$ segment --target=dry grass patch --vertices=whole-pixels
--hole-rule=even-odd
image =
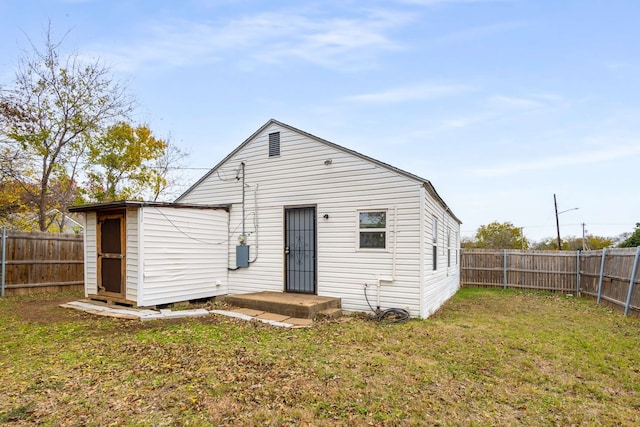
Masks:
[[[0,300],[0,381],[0,420],[10,425],[238,425],[550,425],[640,425],[640,320],[626,318],[588,300],[536,293],[466,289],[458,293],[439,313],[427,320],[384,326],[354,317],[346,322],[326,322],[307,329],[287,330],[214,316],[167,322],[139,322],[97,317],[56,307],[61,297],[47,297],[46,301],[24,296]],[[48,312],[53,321],[42,321]]]

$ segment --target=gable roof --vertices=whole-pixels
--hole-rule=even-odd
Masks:
[[[462,223],[446,204],[436,191],[430,181],[421,177],[355,151],[344,147],[321,138],[274,119],[270,119],[221,161],[181,195],[175,200],[178,202],[190,193],[190,192],[214,173],[225,163],[271,125],[276,125],[307,137],[313,140],[362,159],[415,181],[421,183],[434,199],[436,199],[445,210],[460,224]]]

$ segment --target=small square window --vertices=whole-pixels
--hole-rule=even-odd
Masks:
[[[358,213],[359,245],[360,249],[386,249],[386,211],[363,211]]]

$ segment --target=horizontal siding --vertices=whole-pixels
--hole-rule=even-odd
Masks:
[[[227,263],[228,243],[227,239],[228,215],[226,211],[218,210],[180,209],[147,207],[143,209],[142,219],[143,223],[144,278],[143,299],[139,304],[148,306],[228,294],[227,273]]]
[[[423,289],[422,296],[423,300],[421,316],[426,318],[432,314],[458,290],[460,285],[459,245],[460,224],[434,200],[428,192],[424,189],[423,198],[425,216],[424,241]],[[433,217],[438,218],[437,243],[437,269],[433,270]],[[451,233],[451,266],[448,266],[447,253],[448,246],[447,235],[448,229]]]
[[[97,228],[97,216],[95,212],[87,212],[86,215],[84,235],[85,244],[84,248],[85,254],[85,296],[97,294],[97,240],[96,236]]]
[[[141,264],[139,249],[139,221],[138,217],[139,209],[127,209],[125,222],[126,230],[126,261],[125,272],[126,280],[125,289],[126,299],[130,301],[134,301],[140,304],[138,300],[139,274],[140,262]]]
[[[231,203],[229,267],[235,267],[235,247],[242,228],[242,180],[235,180],[241,161],[245,163],[246,202],[245,209],[245,231],[248,235],[251,263],[249,268],[231,271],[229,275],[229,293],[243,293],[267,290],[284,291],[284,207],[317,206],[318,295],[341,297],[345,310],[369,311],[364,295],[364,284],[375,285],[379,276],[389,277],[392,273],[394,236],[392,224],[397,220],[396,282],[383,284],[380,289],[382,308],[400,307],[409,309],[417,316],[420,310],[419,291],[420,277],[416,273],[420,264],[418,237],[419,233],[419,204],[420,184],[362,159],[312,140],[302,135],[274,126],[257,137],[214,173],[180,201],[190,203]],[[388,209],[388,250],[383,252],[356,251],[357,209]],[[267,134],[279,130],[281,134],[281,156],[276,158],[268,158]],[[370,299],[375,305],[377,286],[368,289]],[[332,159],[331,165],[324,166],[325,159]],[[330,219],[322,219],[326,213]],[[397,219],[392,215],[397,210]]]

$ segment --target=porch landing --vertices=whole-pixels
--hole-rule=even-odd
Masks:
[[[341,315],[341,302],[340,298],[318,296],[316,295],[276,292],[265,291],[254,293],[226,295],[216,298],[230,304],[239,307],[279,314],[296,318],[311,319],[318,317],[326,317],[333,318]]]

